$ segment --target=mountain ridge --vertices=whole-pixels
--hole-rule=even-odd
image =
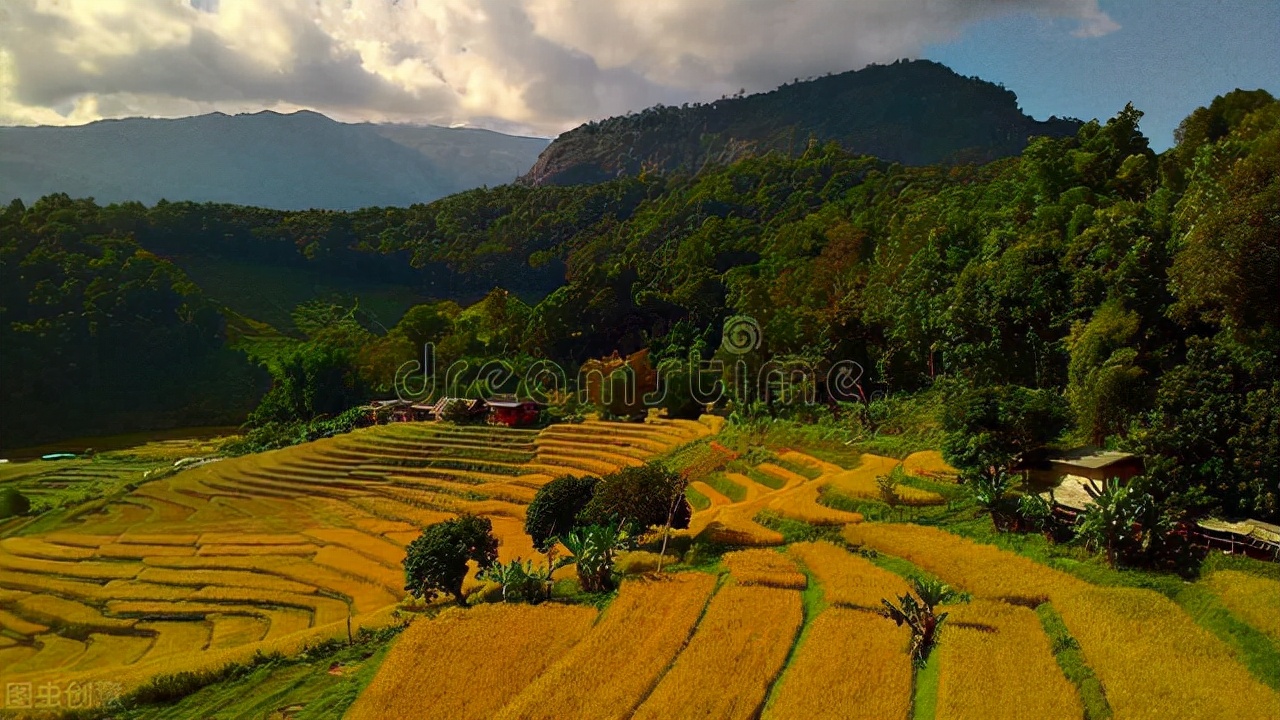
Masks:
[[[767,92],[723,98],[714,102],[676,107],[658,105],[637,113],[586,123],[555,138],[520,182],[529,185],[567,185],[598,182],[622,175],[636,175],[646,169],[694,172],[709,163],[725,163],[747,154],[780,151],[791,154],[803,151],[811,137],[821,142],[836,141],[849,150],[909,165],[982,163],[1019,153],[1034,134],[1061,137],[1074,134],[1082,124],[1078,120],[1053,117],[1040,122],[1023,113],[1012,90],[977,78],[967,78],[936,62],[919,60],[880,65],[788,84]]]
[[[230,116],[219,112],[182,118],[130,118],[101,120],[78,126],[0,127],[0,199],[20,198],[27,203],[55,191],[110,202],[139,201],[150,205],[159,200],[230,203],[287,210],[310,209],[350,210],[370,206],[407,206],[482,186],[509,183],[528,168],[548,141],[473,129],[401,124],[342,123],[310,110],[285,113],[267,110]]]

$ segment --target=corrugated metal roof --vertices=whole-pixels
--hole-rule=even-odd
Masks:
[[[1124,452],[1103,450],[1093,447],[1083,447],[1048,457],[1047,461],[1051,463],[1094,469],[1107,467],[1118,462],[1136,458],[1135,454]]]

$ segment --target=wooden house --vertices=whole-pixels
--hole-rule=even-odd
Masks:
[[[389,422],[409,421],[414,419],[413,413],[411,409],[412,403],[408,401],[399,399],[373,400],[364,408],[368,413],[369,424],[379,424]]]
[[[446,407],[455,402],[461,402],[465,404],[467,415],[477,418],[484,415],[487,409],[483,400],[479,399],[452,397],[441,397],[430,410],[431,417],[437,420],[440,420]]]
[[[1017,468],[1023,472],[1027,485],[1047,499],[1051,491],[1056,512],[1072,520],[1094,503],[1088,489],[1091,484],[1100,487],[1105,480],[1114,479],[1125,482],[1142,473],[1144,469],[1142,458],[1131,453],[1102,450],[1095,447],[1087,446],[1063,452],[1037,454],[1024,459]]]
[[[525,427],[537,424],[541,416],[541,404],[532,400],[521,400],[514,396],[496,396],[484,402],[488,410],[489,423],[512,427]]]

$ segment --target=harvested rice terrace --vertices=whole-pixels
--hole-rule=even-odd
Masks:
[[[541,485],[562,474],[603,474],[634,465],[712,432],[698,421],[657,421],[626,425],[591,421],[539,431],[413,423],[376,427],[291,448],[204,465],[145,483],[96,511],[66,518],[54,530],[0,540],[0,682],[111,679],[134,685],[157,673],[217,667],[260,650],[289,650],[316,636],[345,635],[346,620],[369,625],[385,620],[403,594],[402,550],[426,525],[465,511],[491,517],[503,559],[534,553],[523,527],[524,508]],[[64,467],[58,478],[100,481],[102,472],[86,467]]]

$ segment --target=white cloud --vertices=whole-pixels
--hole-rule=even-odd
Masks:
[[[61,124],[132,115],[175,116],[196,112],[310,108],[341,119],[478,125],[552,135],[584,121],[650,106],[713,98],[725,93],[767,90],[788,80],[917,56],[925,45],[957,37],[969,23],[1019,12],[1075,19],[1077,35],[1092,37],[1116,30],[1116,23],[1089,0],[0,0],[0,124]]]

